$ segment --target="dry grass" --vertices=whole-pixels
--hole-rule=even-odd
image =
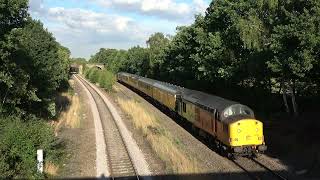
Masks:
[[[198,173],[199,169],[198,165],[195,159],[192,158],[185,154],[179,144],[177,144],[173,136],[169,132],[162,128],[157,121],[156,117],[150,112],[144,109],[140,103],[132,99],[126,99],[118,98],[117,100],[122,109],[128,114],[132,117],[134,126],[142,131],[148,141],[151,145],[153,149],[158,155],[174,173]]]
[[[50,162],[46,162],[48,163],[45,163],[44,168],[44,172],[49,175],[52,176],[56,176],[59,168],[57,168],[59,167]]]
[[[78,95],[76,94],[77,95],[73,95],[71,99],[71,105],[69,109],[65,114],[65,117],[66,125],[70,127],[71,128],[76,128],[80,127],[80,118],[79,113],[80,115],[80,100]]]
[[[80,126],[80,110],[81,112],[80,100],[79,95],[75,93],[66,92],[61,94],[58,98],[57,102],[61,107],[60,111],[60,115],[55,126],[55,134],[57,135],[60,128],[63,126],[71,128],[79,128]],[[72,87],[73,83],[75,83],[71,80],[69,82]]]

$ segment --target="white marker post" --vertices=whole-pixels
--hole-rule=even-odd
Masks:
[[[43,151],[44,150],[40,149],[38,150],[37,151],[37,166],[38,172],[43,173]]]

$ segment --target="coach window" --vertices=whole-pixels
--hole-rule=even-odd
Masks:
[[[186,112],[186,104],[187,103],[183,102],[183,112]]]

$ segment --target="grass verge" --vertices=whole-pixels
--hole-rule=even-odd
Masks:
[[[181,146],[172,134],[160,126],[156,117],[150,112],[144,109],[141,104],[133,99],[125,99],[118,96],[117,100],[122,109],[129,115],[130,115],[133,121],[134,127],[142,131],[143,134],[146,138],[150,144],[153,149],[160,158],[160,159],[164,161],[168,170],[172,171],[172,173],[191,173],[191,174],[199,172],[199,167],[195,159],[185,154],[181,148]]]

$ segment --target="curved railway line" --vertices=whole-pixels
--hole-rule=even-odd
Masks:
[[[105,139],[108,164],[108,169],[110,174],[110,178],[113,179],[122,178],[139,179],[139,176],[133,162],[132,158],[131,158],[126,144],[118,126],[113,117],[102,97],[97,93],[95,89],[81,77],[77,75],[74,76],[88,89],[94,100],[97,105],[99,114],[101,118],[103,131]]]

